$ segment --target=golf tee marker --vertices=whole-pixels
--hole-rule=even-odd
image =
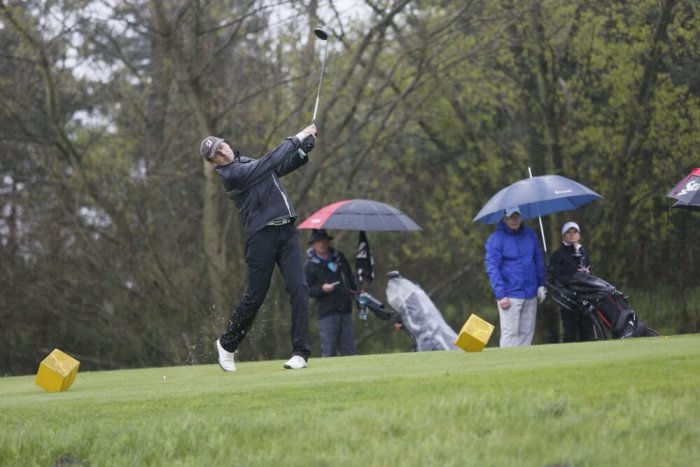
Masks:
[[[35,383],[48,392],[57,392],[66,390],[73,384],[79,368],[80,362],[67,354],[55,348],[40,364]]]
[[[494,326],[476,315],[472,313],[463,326],[455,342],[456,346],[468,352],[479,352],[486,346],[494,330]]]

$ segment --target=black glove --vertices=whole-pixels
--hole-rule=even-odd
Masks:
[[[310,135],[302,141],[301,146],[302,151],[307,154],[311,152],[314,149],[316,140],[314,136]]]

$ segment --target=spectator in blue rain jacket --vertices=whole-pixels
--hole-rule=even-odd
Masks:
[[[546,298],[544,258],[535,231],[522,224],[520,209],[516,206],[505,210],[503,219],[499,223],[495,232],[490,235],[485,245],[486,253],[485,258],[487,275],[498,305],[500,328],[500,347],[508,347],[531,345],[534,336],[538,299],[540,303]]]

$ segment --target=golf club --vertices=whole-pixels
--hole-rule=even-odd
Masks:
[[[325,69],[326,57],[327,56],[329,33],[324,29],[319,27],[314,29],[314,33],[316,37],[325,42],[325,47],[323,56],[322,63],[321,71],[319,80],[317,94],[312,119],[312,123],[315,123],[318,108],[321,89],[322,81]]]

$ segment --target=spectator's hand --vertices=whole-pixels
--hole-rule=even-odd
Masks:
[[[337,284],[338,283],[324,283],[321,287],[323,292],[328,293],[329,293],[333,292]]]
[[[546,295],[547,295],[546,289],[544,286],[540,286],[537,290],[537,298],[538,296],[539,303],[541,303],[546,299]]]
[[[511,305],[510,301],[508,297],[504,297],[498,301],[498,304],[501,309],[505,310],[509,309]]]
[[[316,140],[314,136],[312,134],[302,141],[301,147],[302,151],[307,154],[309,153],[314,149]]]

